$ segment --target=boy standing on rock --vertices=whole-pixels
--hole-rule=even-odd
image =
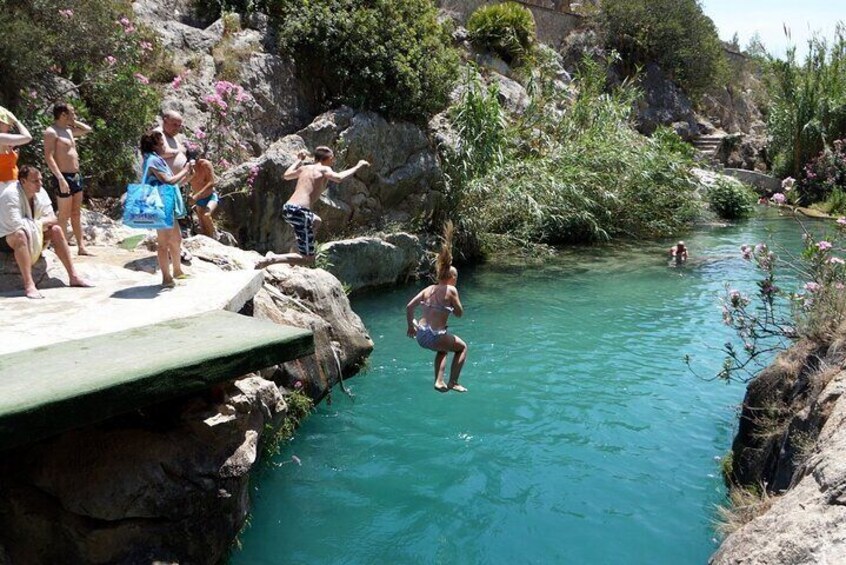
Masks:
[[[283,207],[283,218],[294,230],[297,243],[298,253],[277,254],[268,251],[264,260],[257,262],[256,268],[261,269],[273,264],[284,263],[295,265],[311,265],[315,262],[316,248],[314,233],[322,220],[313,212],[312,208],[326,188],[328,181],[339,183],[353,175],[362,168],[370,165],[367,161],[361,160],[353,167],[338,173],[331,168],[335,161],[334,153],[329,147],[321,146],[315,149],[315,163],[306,165],[304,162],[308,154],[304,150],[299,152],[297,160],[286,170],[283,176],[285,180],[297,179],[295,192]]]

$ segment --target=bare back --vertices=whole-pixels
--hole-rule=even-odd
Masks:
[[[437,284],[430,286],[424,290],[421,303],[422,311],[421,324],[428,325],[435,330],[439,330],[445,328],[450,314],[452,313],[454,305],[449,292],[450,286],[446,284]]]
[[[327,180],[326,173],[332,168],[319,164],[303,165],[300,169],[295,190],[288,202],[290,204],[305,207],[311,209],[326,188]]]
[[[62,173],[75,173],[79,172],[79,158],[75,139],[71,128],[64,127],[54,123],[45,130],[44,139],[45,153],[48,155],[52,154],[57,166]]]

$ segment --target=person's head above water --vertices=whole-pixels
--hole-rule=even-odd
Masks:
[[[684,241],[679,241],[677,244],[677,248],[679,249],[683,249],[685,248],[685,244]]]
[[[444,284],[450,284],[454,285],[457,279],[458,273],[457,269],[452,266],[452,243],[454,228],[452,221],[447,221],[444,226],[442,246],[436,260],[436,275],[439,283]]]

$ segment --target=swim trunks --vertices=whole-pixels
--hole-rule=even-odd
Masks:
[[[14,249],[11,248],[11,247],[6,240],[6,236],[2,236],[1,238],[0,236],[0,253],[14,253]]]
[[[60,191],[58,179],[53,176],[53,184],[58,198],[68,198],[75,194],[83,191],[83,179],[80,173],[62,173],[63,178],[64,177],[68,184],[70,192],[64,193]]]
[[[422,325],[417,328],[416,339],[418,343],[421,347],[436,351],[438,350],[433,347],[438,338],[448,333],[446,328],[439,330],[433,330],[429,325]]]
[[[294,230],[297,242],[298,252],[305,256],[311,256],[315,255],[314,223],[316,216],[310,209],[300,206],[286,203],[283,207],[283,218]]]
[[[195,202],[195,205],[201,207],[208,207],[209,203],[214,202],[219,202],[219,197],[216,192],[212,192],[210,196],[200,199]]]

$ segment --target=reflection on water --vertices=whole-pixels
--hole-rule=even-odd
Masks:
[[[737,227],[710,227],[685,237],[691,258],[684,266],[669,265],[666,252],[671,242],[569,250],[540,266],[490,265],[461,272],[460,288],[467,313],[450,327],[469,343],[469,358],[461,381],[471,389],[467,395],[432,391],[432,357],[405,337],[404,304],[420,287],[415,286],[361,297],[352,304],[367,325],[376,344],[369,372],[347,383],[357,396],[354,402],[336,392],[333,406],[320,406],[279,459],[297,455],[303,464],[266,470],[256,482],[254,516],[232,563],[703,563],[716,546],[710,520],[724,493],[716,460],[729,448],[743,386],[700,381],[686,370],[682,357],[690,353],[698,372],[714,374],[722,361],[716,348],[732,336],[720,323],[718,299],[727,284],[752,291],[755,275],[739,256],[739,245],[772,237],[795,248],[799,245],[797,225],[768,215]]]

